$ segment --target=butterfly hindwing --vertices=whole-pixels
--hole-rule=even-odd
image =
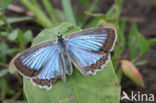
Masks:
[[[74,64],[82,74],[86,75],[89,74],[95,74],[96,72],[97,71],[101,69],[101,68],[104,64],[108,64],[107,63],[110,58],[110,54],[106,52],[104,52],[96,53],[84,50],[79,48],[77,49],[74,47],[69,48],[71,49],[70,54],[72,61]]]
[[[77,32],[74,33],[67,37],[68,39],[68,43],[70,48],[69,53],[70,51],[70,56],[72,60],[75,65],[79,70],[81,73],[86,74],[90,73],[95,75],[96,71],[100,70],[103,65],[107,64],[107,63],[110,58],[110,53],[108,53],[112,50],[116,40],[116,34],[114,29],[108,28],[97,28],[95,29],[90,29]]]

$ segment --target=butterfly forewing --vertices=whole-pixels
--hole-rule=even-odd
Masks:
[[[116,41],[116,30],[112,28],[95,28],[93,29],[89,29],[80,31],[73,33],[67,37],[68,41],[70,45],[76,45],[80,47],[81,48],[91,51],[105,51],[110,52],[113,48]]]
[[[44,71],[43,69],[40,74],[35,78],[32,79],[32,80],[35,84],[40,86],[42,87],[51,88],[53,83],[59,78],[60,78],[62,74],[62,70],[60,62],[60,56],[56,48],[55,49],[54,47],[53,52],[50,52],[53,54],[49,55],[49,58],[51,59],[48,60],[44,67]]]
[[[29,78],[33,78],[34,83],[38,85],[50,87],[50,86],[56,79],[60,77],[61,73],[61,68],[59,66],[59,52],[58,54],[56,43],[55,45],[53,41],[49,41],[42,43],[32,47],[24,51],[20,56],[15,59],[14,63],[15,65],[17,70],[24,76]],[[47,84],[43,85],[43,80],[47,80],[49,82]],[[38,82],[39,81],[41,82]]]

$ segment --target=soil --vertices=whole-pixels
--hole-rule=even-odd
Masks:
[[[127,27],[125,33],[125,35],[127,35],[130,27],[133,22],[135,21],[138,25],[139,30],[147,39],[152,38],[156,38],[156,2],[153,3],[149,0],[125,0],[123,5],[123,9],[122,13],[121,18],[124,18],[127,22]],[[151,48],[149,52],[144,55],[140,60],[147,60],[147,64],[138,67],[138,68],[141,73],[144,80],[145,86],[145,88],[142,88],[133,83],[132,81],[125,76],[124,75],[121,81],[122,92],[123,91],[124,91],[129,94],[130,94],[131,91],[135,91],[136,92],[140,91],[140,93],[145,94],[152,94],[156,95],[156,42]],[[31,21],[23,21],[25,22],[16,23],[12,24],[13,28],[17,28],[26,29],[24,30],[31,29],[33,32],[35,37],[42,29],[39,25]],[[114,0],[100,0],[99,7],[99,9],[95,12],[106,12],[114,2],[112,1]],[[17,17],[25,16],[25,14],[23,13],[18,13],[8,10],[7,11],[7,16],[10,17]],[[79,13],[81,13],[84,11],[85,7],[84,7],[78,3],[74,0],[73,2],[74,6],[78,5],[79,9],[80,7]],[[61,9],[60,1],[59,0],[57,0],[52,1],[55,7]],[[17,0],[13,0],[12,4],[13,4],[21,6],[23,5]],[[5,78],[10,77],[12,78],[8,81],[13,81],[17,82],[16,78],[10,75]],[[129,103],[128,101],[124,101],[121,103]],[[124,57],[124,59],[128,59],[128,57]],[[15,87],[17,87],[17,85],[15,82]],[[150,103],[148,102],[143,102],[146,103]],[[22,87],[22,86],[23,85],[19,86]],[[155,100],[156,102],[156,97]],[[91,1],[93,0],[89,0]]]

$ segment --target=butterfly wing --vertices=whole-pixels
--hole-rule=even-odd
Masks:
[[[74,33],[67,37],[68,39],[68,44],[70,49],[69,52],[71,58],[76,67],[78,68],[81,73],[85,74],[92,73],[90,74],[95,74],[97,70],[98,71],[102,69],[100,68],[107,63],[110,58],[110,53],[108,52],[112,51],[113,48],[116,40],[116,33],[114,29],[110,28],[96,28],[94,29],[90,29],[77,32]]]
[[[59,52],[58,54],[56,43],[55,45],[53,41],[47,41],[49,42],[45,42],[32,47],[24,51],[20,56],[15,59],[14,63],[17,69],[22,75],[31,79],[32,79],[33,82],[41,87],[45,87],[50,88],[52,84],[53,83],[61,76],[63,75],[62,70],[60,66],[61,65],[59,61],[60,61],[60,59]]]
[[[41,72],[37,77],[31,79],[32,81],[35,85],[39,85],[39,87],[50,89],[54,83],[57,79],[63,77],[62,79],[65,81],[64,78],[65,80],[65,74],[66,74],[61,63],[62,62],[61,57],[58,51],[56,50],[54,50],[54,53],[52,53],[51,57],[48,58],[50,58],[47,62],[44,68]]]

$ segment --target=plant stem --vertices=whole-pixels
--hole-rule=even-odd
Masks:
[[[5,29],[9,32],[12,31],[12,27],[10,25],[7,21],[6,17],[3,11],[0,9],[0,19],[6,24],[7,28]]]
[[[140,58],[144,55],[141,54],[140,55],[133,59],[132,62],[133,63],[134,63]]]

